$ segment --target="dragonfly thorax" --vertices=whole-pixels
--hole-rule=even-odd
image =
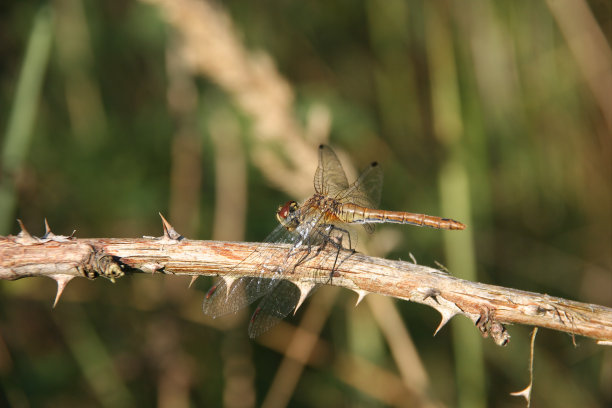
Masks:
[[[298,206],[297,202],[293,201],[289,201],[278,208],[276,214],[277,219],[281,225],[283,225],[287,230],[292,231],[296,229],[299,225],[299,221],[297,215]]]

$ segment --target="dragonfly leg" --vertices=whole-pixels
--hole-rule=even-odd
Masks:
[[[311,259],[315,258],[320,252],[321,248],[317,246],[317,250],[313,253],[312,248],[312,244],[308,244],[305,248],[300,248],[299,251],[303,251],[304,253],[293,265],[292,269],[295,270],[295,268]]]
[[[356,252],[353,248],[351,238],[349,231],[332,224],[330,224],[325,226],[324,233],[323,245],[319,246],[318,253],[328,244],[332,245],[336,249],[336,253],[333,266],[332,267],[329,274],[329,278],[328,282],[332,284],[332,279],[338,265],[339,255],[343,249],[347,249],[351,252],[349,256]],[[348,247],[343,247],[343,241],[345,236],[348,237]],[[334,232],[339,232],[335,234]]]

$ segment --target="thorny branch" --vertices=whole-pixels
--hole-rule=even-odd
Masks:
[[[612,309],[602,306],[577,302],[547,295],[463,280],[432,268],[412,263],[371,257],[343,250],[336,263],[337,250],[324,247],[318,255],[296,267],[286,278],[297,285],[304,299],[316,284],[325,283],[351,289],[358,294],[357,304],[366,294],[375,293],[420,303],[433,307],[443,315],[436,333],[454,316],[460,314],[470,318],[485,337],[491,336],[498,345],[506,345],[510,337],[503,324],[516,323],[547,328],[597,339],[602,344],[612,344]],[[16,236],[0,237],[0,279],[11,280],[36,276],[48,276],[58,282],[57,302],[68,282],[76,277],[94,278],[101,276],[114,280],[128,273],[157,273],[194,276],[215,275],[228,278],[262,273],[257,265],[249,261],[248,255],[255,251],[271,251],[277,249],[277,245],[254,243],[189,240],[183,237],[162,217],[164,224],[164,235],[159,238],[119,239],[113,238],[83,239],[53,234],[47,225],[45,236],[38,238],[29,234],[25,228]]]

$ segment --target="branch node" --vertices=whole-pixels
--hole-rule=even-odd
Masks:
[[[124,272],[123,271],[120,263],[116,261],[114,257],[103,253],[96,253],[95,260],[95,266],[97,271],[100,275],[109,279],[114,283],[115,279],[124,276]]]
[[[89,279],[94,279],[100,276],[104,277],[110,280],[114,283],[116,278],[124,276],[123,265],[117,258],[93,247],[88,261],[83,264],[77,266],[77,270],[82,274]]]
[[[429,298],[432,298],[436,303],[440,304],[437,299],[437,298],[441,293],[439,289],[433,288],[427,288],[424,292],[423,302]]]
[[[494,320],[491,310],[486,310],[481,313],[478,319],[475,324],[481,332],[483,338],[491,337],[498,346],[505,346],[509,343],[510,336],[507,330],[504,325]]]

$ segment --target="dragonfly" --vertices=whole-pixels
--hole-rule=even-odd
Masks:
[[[241,276],[231,271],[207,292],[203,305],[204,313],[214,318],[236,312],[261,298],[250,320],[248,332],[251,338],[255,338],[272,327],[300,306],[305,296],[303,291],[287,279],[297,266],[317,256],[322,248],[328,245],[337,250],[334,268],[340,251],[347,249],[354,253],[355,233],[351,226],[360,225],[369,233],[374,232],[374,225],[380,223],[395,223],[429,227],[446,230],[463,230],[465,225],[452,219],[400,211],[376,210],[381,197],[382,183],[382,170],[377,162],[373,162],[351,185],[338,158],[332,149],[324,144],[318,147],[318,165],[314,177],[314,194],[301,203],[291,200],[278,208],[276,214],[279,224],[260,246],[242,261],[257,265],[257,272],[251,276]],[[333,274],[327,271],[311,288],[315,288],[329,280]]]

